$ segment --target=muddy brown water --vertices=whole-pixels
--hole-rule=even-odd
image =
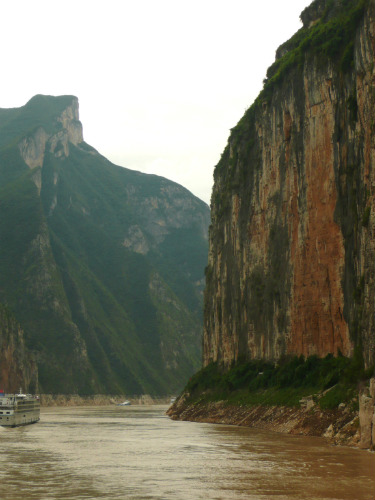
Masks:
[[[331,446],[322,439],[270,433],[241,427],[173,421],[165,416],[166,406],[140,406],[112,407],[88,407],[42,408],[41,421],[36,424],[14,429],[0,428],[0,500],[84,499],[177,500],[219,499],[232,500],[324,500],[375,500],[375,454],[350,448]]]

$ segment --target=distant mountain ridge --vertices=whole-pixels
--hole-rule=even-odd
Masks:
[[[54,97],[37,95],[21,108],[0,110],[0,302],[8,305],[24,330],[26,345],[33,351],[38,365],[41,391],[56,393],[140,393],[163,394],[176,391],[201,364],[202,309],[205,266],[207,262],[209,207],[184,188],[161,177],[144,174],[114,165],[84,142],[77,98],[73,96]]]

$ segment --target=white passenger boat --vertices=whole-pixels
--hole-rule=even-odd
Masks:
[[[21,389],[19,394],[8,394],[0,393],[0,426],[4,426],[13,427],[30,424],[39,421],[40,417],[40,402],[39,397],[28,394],[23,394]]]
[[[117,404],[117,406],[127,406],[131,405],[131,402],[127,400],[122,403]]]

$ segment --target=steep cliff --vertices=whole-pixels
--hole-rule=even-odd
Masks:
[[[330,353],[352,357],[354,350],[362,352],[366,368],[373,365],[375,356],[375,127],[375,5],[375,1],[315,0],[301,15],[303,26],[292,38],[278,49],[275,63],[269,68],[262,92],[231,132],[227,146],[215,170],[215,182],[211,201],[212,217],[209,241],[209,261],[206,273],[204,332],[204,366],[215,360],[227,366],[239,359],[261,358],[274,361],[288,354],[325,356]]]
[[[209,207],[181,186],[160,177],[143,174],[114,165],[83,141],[82,125],[79,120],[77,97],[69,96],[52,97],[38,95],[21,108],[0,110],[0,284],[0,300],[13,310],[25,333],[25,344],[36,353],[41,391],[53,393],[93,393],[164,394],[178,390],[189,375],[199,367],[201,355],[202,312],[204,268],[207,259]]]
[[[17,391],[21,388],[25,391],[34,393],[38,391],[38,373],[36,361],[34,357],[27,349],[25,345],[24,334],[20,326],[7,308],[0,304],[0,388],[7,392],[11,393]]]

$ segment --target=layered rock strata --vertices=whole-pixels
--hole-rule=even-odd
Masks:
[[[298,64],[289,64],[288,70],[272,87],[266,83],[265,90],[232,131],[228,144],[216,169],[211,205],[212,211],[209,258],[206,276],[204,335],[204,366],[216,360],[228,366],[240,358],[259,358],[274,360],[288,354],[325,356],[329,353],[351,356],[356,347],[362,351],[366,367],[374,364],[375,352],[375,129],[374,125],[375,107],[375,2],[371,0],[356,12],[356,29],[347,52],[353,55],[349,63],[344,58],[340,67],[337,60],[306,49]],[[301,32],[306,39],[324,11],[329,26],[341,4],[315,1],[302,17],[306,24]],[[278,49],[279,69],[289,56],[293,46],[291,41]]]
[[[324,437],[335,444],[357,446],[361,439],[361,432],[358,414],[347,407],[331,410],[321,410],[316,406],[310,407],[306,406],[302,408],[274,406],[255,406],[250,408],[242,406],[229,406],[225,401],[219,402],[201,403],[197,405],[187,405],[182,399],[170,408],[167,413],[172,419],[177,420],[253,427],[269,431],[298,435],[315,436]]]
[[[191,403],[188,393],[182,394],[167,412],[170,418],[179,420],[254,427],[277,432],[324,437],[335,444],[355,446],[364,449],[375,450],[375,378],[372,378],[360,388],[359,395],[348,402],[339,404],[337,408],[331,409],[322,409],[319,405],[319,399],[332,389],[301,399],[299,407],[255,405],[251,406],[230,404],[226,401],[199,402]]]

